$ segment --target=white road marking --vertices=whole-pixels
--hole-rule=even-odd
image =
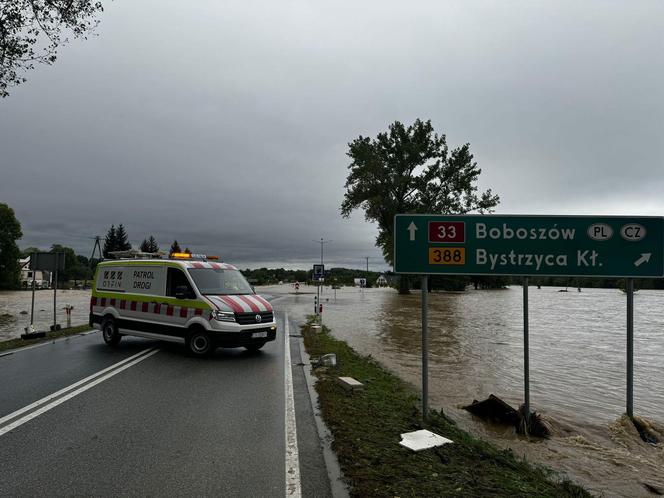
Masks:
[[[290,342],[288,315],[286,311],[284,315],[285,325],[284,329],[285,343],[285,392],[286,428],[285,432],[286,444],[286,498],[301,498],[301,488],[296,424],[292,375],[291,368],[292,368],[289,342]]]
[[[0,436],[5,434],[34,418],[42,414],[89,389],[146,359],[160,351],[155,348],[150,348],[119,362],[54,393],[8,415],[0,419],[0,425],[7,421],[15,418],[26,412],[43,405],[45,405],[16,420],[5,426],[0,428]],[[69,393],[64,396],[58,397],[65,393]],[[80,388],[81,384],[85,384]]]
[[[50,339],[46,341],[32,345],[18,348],[10,350],[8,352],[0,354],[0,358],[6,356],[12,355],[20,352],[29,350],[45,346],[54,344],[60,342],[69,340],[78,337],[82,337],[94,333],[98,332],[98,330],[91,330],[79,333],[68,336],[61,337],[56,339]]]

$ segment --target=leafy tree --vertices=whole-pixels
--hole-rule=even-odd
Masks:
[[[93,272],[90,267],[90,260],[86,256],[80,255],[76,255],[77,265],[75,270],[72,275],[72,279],[77,280],[82,280],[91,279],[93,275]]]
[[[109,258],[109,253],[117,250],[117,237],[115,225],[111,225],[111,226],[107,233],[105,237],[103,250],[103,254],[104,258]]]
[[[16,241],[22,237],[22,232],[20,223],[17,219],[13,210],[6,204],[0,203],[0,289],[18,288],[20,279],[20,270],[19,259],[21,255],[18,247]]]
[[[95,16],[103,10],[101,1],[85,0],[0,0],[0,97],[7,97],[9,88],[26,81],[23,73],[34,68],[35,63],[51,64],[56,60],[58,47],[68,42],[67,37],[86,38],[99,23]]]
[[[128,236],[123,225],[124,224],[120,224],[116,231],[116,240],[117,248],[116,250],[120,251],[124,251],[129,250],[133,247],[131,245],[128,241]]]
[[[30,246],[20,251],[20,254],[22,258],[26,258],[27,257],[31,254],[35,252],[47,252],[43,250],[36,247]]]
[[[121,223],[117,228],[112,224],[105,237],[103,251],[104,258],[108,258],[110,252],[119,251],[123,251],[131,249],[131,245],[128,241],[128,237],[124,227]]]
[[[490,212],[499,202],[499,197],[489,189],[479,194],[476,183],[481,173],[467,143],[450,151],[445,136],[436,134],[429,120],[425,122],[419,119],[406,128],[399,120],[390,125],[388,132],[379,133],[375,139],[361,136],[349,143],[348,155],[351,161],[345,186],[346,190],[341,207],[341,215],[347,218],[356,209],[364,209],[365,219],[378,225],[377,245],[381,248],[386,261],[393,266],[393,220],[395,215],[401,213],[423,213],[462,214],[474,211],[481,213]],[[403,277],[400,292],[408,292],[408,279]]]
[[[62,283],[71,280],[79,272],[78,267],[79,263],[74,250],[72,248],[63,246],[59,244],[53,244],[51,247],[50,252],[55,253],[57,252],[65,254],[65,269],[58,272],[58,282]]]
[[[170,248],[170,254],[175,253],[181,253],[182,251],[177,241],[175,239]]]
[[[192,254],[191,250],[187,247],[184,249],[184,253],[191,254]]]
[[[159,251],[159,246],[155,238],[151,234],[148,238],[143,240],[140,246],[140,251],[150,253],[155,253]]]

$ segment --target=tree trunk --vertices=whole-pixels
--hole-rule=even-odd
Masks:
[[[410,292],[410,280],[408,275],[401,275],[400,277],[399,290],[399,294],[409,294]]]

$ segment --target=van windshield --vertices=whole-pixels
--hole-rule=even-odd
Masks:
[[[201,294],[206,295],[233,295],[254,294],[251,287],[239,270],[203,268],[189,268],[188,271]]]

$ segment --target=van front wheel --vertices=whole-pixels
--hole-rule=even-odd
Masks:
[[[105,317],[102,322],[101,326],[103,339],[108,345],[112,346],[116,346],[120,341],[122,336],[118,331],[115,321],[112,317]]]
[[[187,336],[187,347],[194,356],[205,356],[211,353],[213,349],[212,342],[208,333],[203,329],[195,329]]]

